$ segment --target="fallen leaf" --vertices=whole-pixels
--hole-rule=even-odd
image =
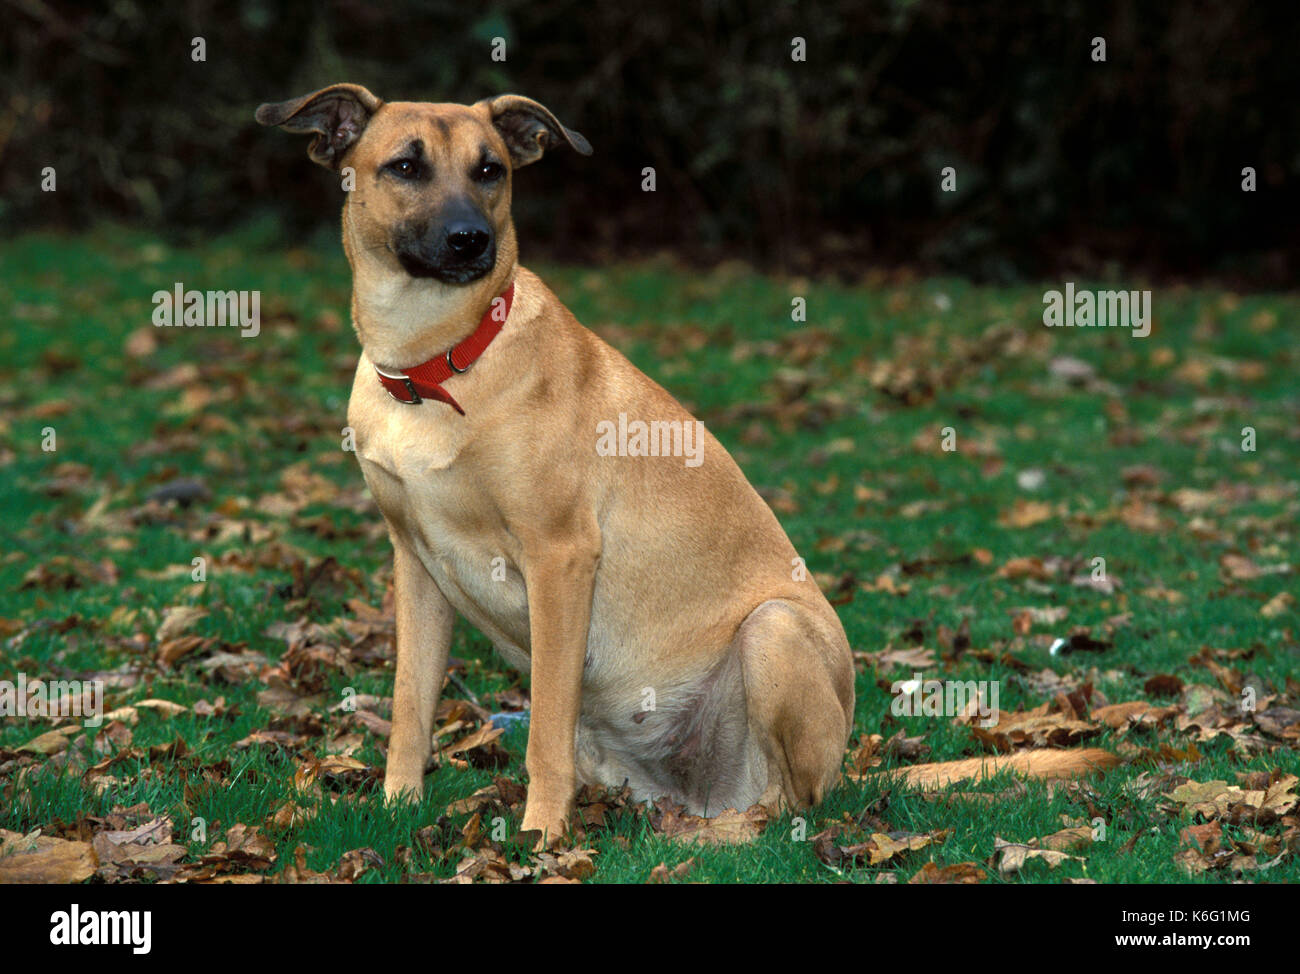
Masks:
[[[100,864],[98,872],[103,879],[117,881],[133,878],[168,879],[180,869],[178,862],[187,852],[186,847],[172,842],[173,825],[169,817],[156,817],[132,829],[99,831],[93,835],[92,845]]]
[[[1258,825],[1268,825],[1294,809],[1300,799],[1291,791],[1300,780],[1296,775],[1287,774],[1280,777],[1266,789],[1246,789],[1218,780],[1207,782],[1190,781],[1172,790],[1168,795],[1171,800],[1184,806],[1190,814],[1210,819],[1222,818],[1234,824],[1248,822]]]
[[[70,737],[82,732],[84,728],[79,725],[69,725],[46,732],[19,746],[17,750],[21,752],[27,752],[49,756],[63,751],[68,745]]]
[[[1167,674],[1158,674],[1149,678],[1144,684],[1144,691],[1150,695],[1163,696],[1176,696],[1182,693],[1184,683],[1179,677]]]
[[[975,863],[969,862],[940,866],[933,862],[927,862],[908,880],[908,884],[981,884],[987,877],[985,870]]]
[[[275,844],[262,835],[258,828],[238,823],[227,830],[225,840],[216,842],[209,853],[203,856],[202,863],[206,866],[217,866],[238,865],[248,869],[256,870],[269,868],[276,860]]]
[[[497,742],[506,729],[488,723],[466,736],[442,748],[440,753],[453,764],[460,762],[462,766],[477,768],[503,768],[509,761],[509,753]]]
[[[0,828],[0,884],[63,884],[81,882],[93,875],[98,866],[93,848],[89,842],[65,840],[33,833],[26,836]]]
[[[1269,600],[1260,610],[1260,614],[1267,618],[1275,618],[1289,611],[1296,601],[1295,597],[1289,592],[1283,592],[1279,593]]]
[[[289,831],[300,826],[313,819],[316,814],[315,808],[308,808],[291,801],[286,801],[279,806],[267,820],[268,827],[277,831]]]
[[[1017,498],[1011,508],[1000,513],[997,522],[1004,527],[1015,528],[1028,528],[1049,520],[1055,516],[1055,512],[1050,504],[1039,501],[1026,500]]]
[[[1063,829],[1039,839],[1037,845],[1042,848],[1057,851],[1078,851],[1089,848],[1093,840],[1091,827],[1085,826],[1078,826]]]
[[[770,815],[763,806],[756,805],[743,812],[728,808],[713,818],[706,818],[686,812],[683,807],[666,798],[656,801],[649,820],[656,833],[675,840],[700,844],[742,844],[755,840],[766,828]]]
[[[1061,712],[1051,712],[1052,704],[1048,702],[1031,711],[998,713],[998,723],[986,728],[980,722],[973,722],[969,725],[973,734],[982,742],[998,753],[1008,753],[1013,750],[1028,747],[1069,747],[1100,733],[1102,727],[1091,722],[1072,718]]]
[[[951,830],[937,830],[929,833],[891,832],[873,831],[864,839],[853,841],[862,834],[855,822],[849,820],[835,823],[825,830],[811,837],[814,852],[821,861],[836,868],[855,865],[875,866],[890,862],[908,853],[941,843],[951,834]]]
[[[876,653],[858,653],[854,656],[871,661],[878,669],[886,670],[897,667],[923,670],[934,666],[937,662],[934,650],[921,647],[908,649],[886,649]]]
[[[544,883],[547,878],[558,877],[569,881],[580,882],[593,876],[597,868],[591,857],[597,854],[595,849],[571,849],[554,854],[546,852],[539,853],[532,858],[537,865],[537,874]]]
[[[209,614],[207,609],[197,606],[182,606],[167,607],[163,611],[163,620],[155,634],[155,642],[159,645],[183,634],[190,628]]]
[[[211,637],[204,637],[196,635],[184,635],[168,639],[160,643],[154,657],[163,668],[172,668],[183,659],[204,652],[216,644],[216,640]]]
[[[188,711],[187,707],[170,701],[159,699],[147,699],[135,703],[133,707],[154,711],[168,718],[177,716]]]
[[[1089,715],[1092,720],[1101,722],[1116,730],[1131,726],[1143,726],[1150,727],[1161,726],[1180,710],[1176,707],[1157,707],[1145,701],[1132,701],[1091,708]]]
[[[385,864],[384,859],[372,848],[362,848],[349,851],[343,854],[335,871],[336,877],[345,882],[353,882],[365,872],[373,868],[382,868]]]
[[[1053,869],[1067,861],[1085,861],[1082,857],[1074,856],[1057,850],[1037,848],[1029,844],[1008,842],[1000,837],[995,837],[995,855],[999,872],[1003,875],[1010,875],[1019,871],[1030,861],[1041,860]]]
[[[647,881],[648,884],[667,884],[685,879],[692,870],[696,861],[692,858],[679,864],[670,870],[663,862],[653,868]]]
[[[1016,557],[1009,560],[996,570],[996,577],[1011,579],[1030,578],[1040,581],[1047,581],[1054,575],[1045,565],[1042,559],[1038,557]]]

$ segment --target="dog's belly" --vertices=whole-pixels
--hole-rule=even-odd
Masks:
[[[598,662],[590,668],[583,689],[583,703],[576,740],[578,773],[582,782],[617,787],[626,784],[637,801],[669,796],[696,814],[716,814],[729,807],[743,809],[758,801],[767,783],[767,762],[749,726],[740,660],[734,653],[726,653],[704,673],[681,674],[676,680],[660,679],[647,686],[642,682],[653,679],[649,670],[623,674],[622,680],[605,677]],[[600,654],[589,654],[589,660],[600,661]]]

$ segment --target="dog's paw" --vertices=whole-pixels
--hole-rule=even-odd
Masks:
[[[416,803],[422,798],[423,790],[423,781],[416,783],[404,783],[399,781],[385,782],[384,789],[385,803],[391,805],[395,804]]]
[[[511,842],[518,846],[528,846],[533,853],[545,851],[547,846],[544,833],[539,830],[520,830],[511,837]]]
[[[520,832],[520,838],[525,840],[534,839],[533,852],[542,852],[562,844],[567,833],[566,821],[567,817],[564,812],[546,814],[540,811],[535,814],[531,808],[526,809]]]

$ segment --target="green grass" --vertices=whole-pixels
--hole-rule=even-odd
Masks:
[[[953,280],[874,279],[858,286],[774,279],[731,267],[703,274],[661,262],[600,268],[534,267],[575,314],[696,411],[770,500],[811,571],[844,598],[838,611],[855,651],[924,646],[937,651],[926,677],[1000,681],[1002,711],[1036,707],[1052,697],[1023,678],[1047,670],[1089,684],[1112,703],[1146,698],[1195,712],[1216,692],[1224,709],[1232,699],[1212,670],[1189,662],[1203,648],[1244,651],[1213,658],[1275,706],[1300,707],[1298,624],[1292,571],[1231,578],[1219,559],[1236,553],[1263,567],[1295,563],[1300,455],[1296,297],[1156,288],[1154,334],[1140,341],[1119,330],[1046,330],[1041,323],[1043,285],[988,289]],[[383,741],[315,705],[325,729],[287,750],[231,745],[277,718],[258,700],[263,678],[228,683],[200,668],[205,655],[244,646],[278,662],[286,642],[265,632],[273,622],[349,618],[348,598],[380,604],[391,552],[352,457],[339,448],[357,345],[348,324],[349,270],[333,241],[285,252],[256,228],[185,252],[133,232],[106,228],[84,236],[32,235],[0,244],[0,297],[11,321],[0,335],[0,679],[132,670],[138,682],[108,689],[109,709],[152,697],[188,705],[225,697],[225,716],[141,714],[129,746],[144,750],[182,738],[190,752],[177,760],[130,757],[108,771],[118,782],[99,794],[82,784],[82,771],[116,750],[102,731],[51,761],[17,756],[16,748],[51,725],[0,718],[0,829],[49,830],[141,802],[175,822],[183,842],[196,815],[207,822],[207,842],[188,841],[195,858],[236,823],[259,825],[294,794],[293,769],[346,731],[359,761],[381,770]],[[1225,867],[1189,878],[1175,863],[1180,831],[1197,820],[1160,797],[1181,780],[1236,782],[1243,771],[1300,771],[1295,744],[1261,732],[1246,719],[1230,734],[1198,741],[1199,760],[1158,757],[1161,744],[1186,752],[1193,730],[1105,731],[1087,743],[1120,751],[1127,763],[1084,789],[1031,785],[1019,801],[943,803],[895,788],[880,816],[892,831],[952,830],[946,839],[885,866],[835,870],[821,862],[787,813],[748,846],[694,848],[656,834],[644,813],[628,808],[588,835],[598,882],[644,882],[655,865],[695,860],[689,879],[719,882],[874,880],[884,871],[904,882],[925,863],[989,862],[995,837],[1021,842],[1062,829],[1062,818],[1107,820],[1107,838],[1054,870],[1035,862],[1004,881],[1227,882],[1241,875]],[[362,881],[453,875],[461,854],[431,855],[415,835],[497,774],[524,783],[524,731],[502,738],[510,762],[502,771],[441,769],[428,777],[423,804],[387,810],[372,772],[327,782],[313,819],[274,835],[280,871],[303,845],[308,869],[330,870],[348,850],[371,847],[384,859]],[[193,288],[261,289],[263,333],[254,341],[222,329],[152,329],[150,294],[180,281]],[[893,717],[888,683],[911,676],[912,666],[880,671],[860,660],[856,734],[924,735],[933,761],[982,753],[970,730],[945,718]],[[452,646],[466,684],[493,710],[496,695],[520,684],[479,633],[460,623]],[[170,670],[156,664],[154,633],[167,606],[206,607],[193,632],[215,642]],[[808,836],[887,795],[881,778],[843,786],[805,816]],[[383,697],[391,694],[391,663],[315,672],[316,688],[332,704],[346,687]],[[1292,844],[1277,866],[1245,877],[1300,882],[1294,812],[1260,830]],[[290,564],[332,556],[354,575],[295,594]],[[292,464],[327,481],[315,501],[268,505]],[[201,478],[210,494],[187,507],[145,503],[150,491],[176,478]],[[1040,582],[997,576],[998,567],[1021,556],[1065,559],[1070,567]],[[1047,647],[1077,625],[1110,639],[1109,649],[1052,657]],[[1070,584],[1098,556],[1121,586],[1111,595]],[[1066,607],[1065,621],[1016,632],[1012,609]],[[1078,386],[1054,378],[1048,364],[1063,355],[1091,364],[1095,378]],[[1047,503],[1051,516],[1026,528],[1000,521],[1018,500]],[[1152,674],[1174,674],[1191,688],[1183,697],[1153,699],[1143,688]],[[974,650],[954,657],[939,640],[966,617]],[[116,581],[69,562],[64,589],[59,558],[113,562]],[[1121,471],[1143,464],[1157,469],[1157,483],[1127,482]],[[188,568],[196,555],[210,559],[206,583],[194,584]],[[791,322],[792,297],[807,298],[807,323]],[[457,836],[468,814],[441,821],[442,836]],[[1256,429],[1257,451],[1240,449],[1244,426]],[[906,595],[877,589],[882,574],[906,587]],[[44,427],[57,432],[57,451],[41,450]],[[957,450],[939,449],[944,427],[955,430]],[[1134,783],[1170,776],[1150,795]],[[1028,470],[1042,482],[1031,490],[1016,482]]]

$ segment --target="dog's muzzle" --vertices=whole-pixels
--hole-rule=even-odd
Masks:
[[[436,279],[444,283],[463,284],[477,280],[493,269],[496,256],[495,237],[491,227],[480,215],[452,218],[438,226],[419,233],[401,234],[395,242],[393,249],[403,267],[412,277]]]

